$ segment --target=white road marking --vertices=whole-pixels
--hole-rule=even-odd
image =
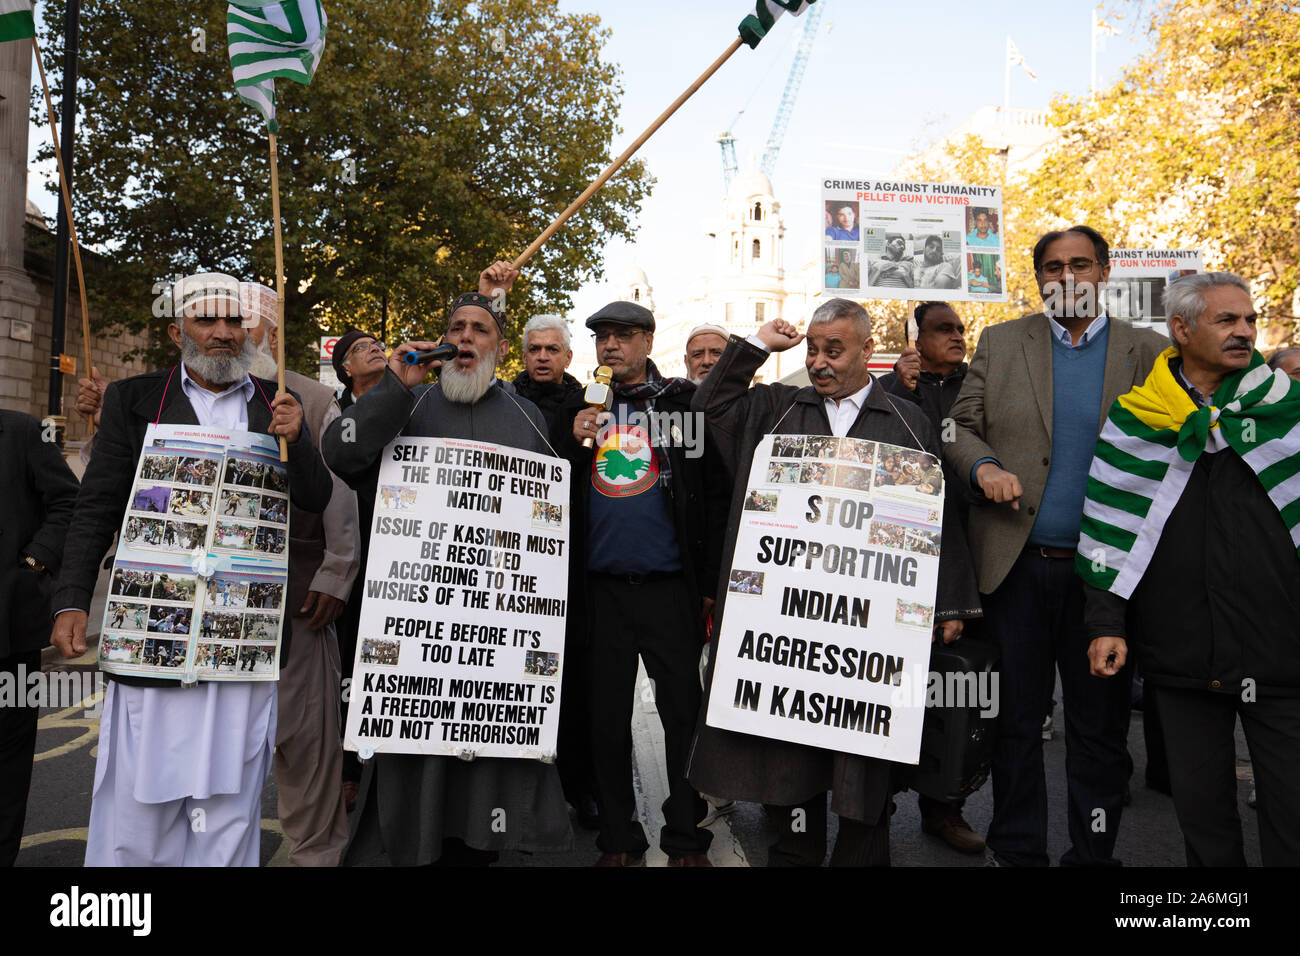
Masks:
[[[637,796],[638,813],[650,845],[645,857],[648,866],[667,866],[667,856],[659,847],[659,835],[664,823],[662,806],[669,793],[663,732],[644,665],[640,663],[637,677],[632,722],[634,788]],[[709,850],[709,857],[714,866],[749,866],[742,848],[723,816],[708,828],[715,834]]]

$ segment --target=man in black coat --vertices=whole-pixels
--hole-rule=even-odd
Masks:
[[[611,412],[599,414],[576,393],[557,421],[571,423],[567,431],[556,424],[557,450],[573,464],[571,613],[585,613],[588,622],[592,745],[600,823],[598,866],[640,866],[649,843],[636,815],[631,763],[632,743],[630,730],[638,654],[655,684],[655,705],[663,725],[670,795],[664,805],[665,824],[659,842],[672,865],[708,866],[707,850],[712,834],[698,826],[708,808],[685,778],[685,766],[700,695],[698,663],[718,572],[718,521],[709,514],[708,501],[723,472],[689,408],[694,385],[685,379],[663,379],[648,356],[653,346],[654,318],[650,311],[632,302],[613,302],[586,320],[595,335],[599,361],[612,369],[615,401]]]
[[[590,718],[586,665],[587,625],[580,609],[571,604],[566,620],[565,645],[566,660],[562,682],[562,704],[557,739],[557,766],[567,802],[573,807],[579,824],[588,829],[597,829],[599,817],[590,742]],[[535,404],[544,416],[552,445],[558,448],[571,423],[575,408],[583,393],[583,385],[566,371],[573,359],[568,323],[559,315],[532,316],[522,330],[521,347],[525,369],[511,382],[517,393]],[[570,583],[580,581],[586,570],[575,560],[570,550]]]
[[[869,316],[859,304],[843,299],[831,299],[818,308],[809,322],[807,367],[812,385],[802,388],[776,384],[750,387],[751,378],[772,351],[785,351],[806,338],[784,319],[769,322],[747,341],[733,336],[724,355],[695,394],[691,408],[705,413],[711,443],[723,459],[733,464],[735,481],[723,555],[728,567],[734,550],[754,452],[765,434],[845,436],[923,450],[938,458],[940,445],[928,420],[913,404],[888,396],[866,369],[873,348]],[[841,821],[831,865],[888,865],[888,803],[892,788],[892,763],[881,760],[708,727],[706,698],[688,770],[690,781],[701,790],[720,797],[765,803],[782,832],[769,857],[769,865],[820,866],[826,852],[826,790]],[[963,619],[980,616],[979,598],[966,542],[957,516],[945,509],[934,621],[936,637],[949,644],[960,636]],[[725,616],[726,588],[718,588],[718,620]],[[711,683],[715,654],[711,661],[707,682]]]
[[[967,371],[965,329],[959,316],[951,306],[942,302],[926,302],[917,306],[914,312],[916,327],[915,346],[905,348],[893,370],[880,378],[881,386],[894,395],[918,404],[939,433],[956,399]]]
[[[106,694],[87,847],[87,865],[257,865],[260,836],[260,792],[270,765],[276,718],[275,684],[205,682],[189,689],[176,686],[178,682],[114,675]],[[127,509],[148,426],[154,422],[262,432],[288,440],[288,482],[293,504],[307,512],[323,511],[333,489],[332,479],[304,423],[301,405],[292,394],[275,395],[277,384],[247,375],[255,354],[241,321],[237,280],[209,273],[184,279],[173,290],[176,317],[167,331],[182,353],[180,365],[111,383],[104,392],[101,424],[72,519],[77,532],[69,537],[51,605],[57,611],[51,641],[69,659],[85,652],[89,607],[102,561]],[[288,629],[280,653],[289,657]]]
[[[568,323],[559,315],[537,315],[529,320],[522,331],[521,346],[525,368],[512,382],[517,393],[536,404],[547,422],[548,428],[554,428],[561,417],[561,409],[583,391],[583,386],[567,370],[573,359]],[[566,431],[570,421],[566,420],[560,424]]]
[[[53,441],[47,441],[36,418],[16,411],[0,410],[0,465],[5,493],[0,509],[0,676],[16,690],[13,702],[0,703],[0,867],[12,866],[19,850],[32,771],[39,707],[26,707],[27,675],[40,673],[40,651],[48,639],[49,597],[62,560],[65,539],[78,491],[78,483]]]
[[[1123,671],[1130,648],[1143,668],[1144,690],[1158,705],[1174,805],[1184,838],[1188,866],[1246,866],[1238,799],[1235,728],[1239,719],[1249,748],[1256,785],[1260,851],[1264,866],[1300,866],[1300,578],[1293,467],[1300,450],[1300,387],[1255,354],[1256,316],[1249,284],[1236,274],[1217,272],[1183,277],[1170,283],[1165,297],[1172,347],[1161,354],[1141,393],[1159,395],[1169,423],[1162,431],[1176,444],[1181,475],[1171,466],[1156,485],[1164,508],[1150,507],[1144,520],[1098,506],[1102,496],[1090,488],[1085,510],[1085,533],[1096,534],[1102,522],[1128,523],[1134,541],[1122,567],[1132,584],[1088,579],[1106,566],[1099,537],[1081,540],[1077,567],[1084,578],[1090,674],[1111,679]],[[1119,485],[1111,427],[1125,410],[1116,402],[1101,437],[1089,480]],[[1199,438],[1193,425],[1198,416],[1208,420],[1211,405],[1218,421]],[[1238,443],[1230,426],[1233,418],[1245,425]],[[1123,398],[1136,408],[1136,389]],[[1146,435],[1129,447],[1149,445]]]
[[[892,394],[917,404],[941,439],[951,408],[956,400],[967,371],[965,328],[957,312],[947,302],[923,302],[914,309],[915,345],[904,350],[893,370],[880,378],[880,385]],[[923,830],[939,837],[959,852],[973,853],[983,851],[985,844],[964,819],[962,812],[964,801],[950,804],[918,794]],[[964,530],[972,496],[968,485],[945,467],[945,506],[960,516]]]

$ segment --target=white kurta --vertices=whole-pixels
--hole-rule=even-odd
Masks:
[[[189,688],[129,686],[110,680],[103,709],[86,857],[86,866],[170,865],[255,866],[259,865],[261,792],[270,766],[276,731],[276,684],[269,682],[205,682]],[[182,364],[181,384],[202,426],[247,429],[247,403],[256,388],[248,377],[220,394],[204,391],[189,378]]]

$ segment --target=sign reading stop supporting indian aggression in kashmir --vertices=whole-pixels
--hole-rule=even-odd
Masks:
[[[824,436],[768,435],[755,452],[730,569],[707,720],[714,727],[912,764],[918,760],[925,698],[907,691],[926,684],[937,583],[943,507],[943,472],[938,459],[923,452],[864,440]]]
[[[569,464],[561,460],[512,448],[467,440],[399,437],[385,449],[380,470],[344,746],[362,752],[545,758],[555,755],[567,600],[569,514]]]

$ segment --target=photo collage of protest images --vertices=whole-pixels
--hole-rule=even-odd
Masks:
[[[855,298],[921,299],[951,301],[1006,301],[1001,188],[950,184],[825,179],[823,183],[823,248],[824,289],[826,294]]]
[[[278,679],[278,651],[287,569],[288,479],[274,444],[265,436],[181,426],[152,425],[127,503],[105,611],[100,649],[101,664],[110,672],[177,679],[190,674],[202,679]]]
[[[869,525],[863,529],[866,547],[937,558],[940,550],[944,480],[940,460],[922,451],[852,438],[795,435],[772,437],[764,486],[748,489],[743,511],[776,513],[784,486],[797,486],[801,494],[811,486],[869,496],[874,509]],[[898,601],[895,610],[895,623],[904,628],[930,628],[933,612],[932,604]],[[759,570],[732,570],[727,590],[744,594],[762,594],[765,574]]]

